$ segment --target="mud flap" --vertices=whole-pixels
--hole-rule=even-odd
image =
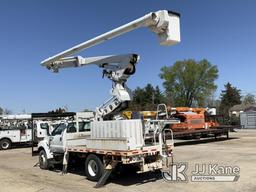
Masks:
[[[99,188],[105,185],[106,182],[109,177],[114,169],[116,167],[117,163],[115,160],[114,162],[112,162],[106,166],[104,174],[103,174],[97,183],[94,187],[95,188]]]
[[[162,167],[163,165],[162,170],[169,170],[169,169],[173,164],[173,156],[165,156],[167,157],[162,157]]]
[[[62,175],[66,174],[67,172],[68,163],[69,159],[69,155],[68,151],[65,151],[63,158],[63,162]]]

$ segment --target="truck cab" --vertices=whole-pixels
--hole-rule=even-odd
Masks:
[[[78,130],[77,127],[77,123],[75,122],[62,123],[54,129],[52,133],[49,137],[49,145],[51,149],[51,152],[58,153],[63,153],[65,152],[65,148],[67,144],[66,140],[67,141],[68,140],[72,142],[72,139],[74,139],[76,143],[79,142],[78,138],[85,139],[85,138],[90,136],[90,121],[81,121],[83,122],[78,122]]]
[[[65,151],[67,144],[70,145],[78,145],[83,143],[85,139],[90,137],[90,133],[91,121],[89,120],[83,120],[78,122],[76,121],[69,121],[60,123],[52,132],[51,135],[48,136],[38,143],[39,156],[45,155],[47,159],[55,159],[61,156],[62,157]]]

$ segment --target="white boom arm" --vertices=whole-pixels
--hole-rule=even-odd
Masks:
[[[173,45],[180,42],[180,27],[179,14],[174,12],[163,10],[152,12],[140,18],[94,38],[53,56],[41,62],[41,65],[46,67],[54,72],[58,72],[62,68],[85,66],[88,65],[93,64],[103,68],[103,76],[106,76],[113,81],[113,87],[111,91],[112,98],[100,107],[96,109],[96,119],[107,119],[117,111],[127,107],[127,104],[132,98],[130,91],[125,84],[130,75],[135,74],[135,65],[139,59],[138,55],[134,54],[111,56],[88,57],[84,58],[80,56],[72,57],[67,57],[73,54],[123,34],[141,27],[147,27],[157,34],[161,45]]]
[[[60,68],[79,67],[91,65],[96,65],[103,69],[103,77],[105,76],[113,81],[113,85],[111,90],[112,98],[110,99],[101,106],[96,109],[96,120],[108,119],[113,118],[111,117],[120,111],[120,110],[124,109],[128,106],[128,102],[132,100],[132,95],[130,91],[125,84],[130,75],[134,74],[136,69],[135,68],[135,64],[139,61],[139,56],[135,54],[128,54],[124,55],[115,55],[106,56],[90,57],[84,58],[80,56],[74,57],[67,57],[55,62],[50,66],[47,67],[54,72],[58,72]]]
[[[148,27],[157,34],[161,45],[172,45],[176,44],[180,42],[180,17],[179,13],[174,12],[165,10],[161,10],[156,12],[152,12],[142,17],[108,32],[105,33],[94,38],[84,42],[64,51],[49,58],[40,63],[44,66],[49,66],[54,62],[64,57],[70,56],[77,52],[81,51],[88,48],[123,34],[141,27]]]

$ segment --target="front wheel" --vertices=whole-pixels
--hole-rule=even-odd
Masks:
[[[7,139],[4,139],[0,141],[0,149],[2,150],[6,150],[11,148],[11,141]]]
[[[39,153],[39,164],[40,168],[45,170],[48,169],[49,169],[49,160],[47,158],[46,152],[43,150],[42,149]]]
[[[101,177],[103,175],[104,169],[103,163],[99,157],[93,154],[91,154],[86,158],[85,165],[85,173],[88,179],[92,181],[98,181]]]

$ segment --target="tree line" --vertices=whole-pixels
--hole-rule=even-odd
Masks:
[[[214,98],[217,87],[215,83],[219,75],[217,66],[212,64],[207,60],[205,59],[198,61],[191,59],[179,61],[170,66],[165,66],[161,68],[159,76],[163,81],[163,91],[160,90],[159,86],[154,86],[149,83],[144,87],[137,87],[133,92],[133,99],[129,106],[129,110],[137,111],[148,110],[156,110],[157,104],[164,103],[172,107],[215,107],[219,113],[228,116],[230,107],[242,103],[246,105],[251,104],[255,104],[255,96],[252,94],[248,94],[242,98],[241,94],[241,90],[227,82],[224,86],[224,88],[221,92],[219,99]],[[10,114],[13,112],[8,109],[4,109],[0,107],[0,114]],[[66,107],[56,109],[50,112],[54,113],[67,111]],[[88,109],[84,110],[88,112]]]
[[[248,94],[242,98],[241,94],[241,90],[227,82],[224,86],[224,88],[221,92],[219,99],[214,98],[217,87],[215,83],[218,77],[218,68],[205,59],[198,61],[189,58],[188,60],[178,61],[171,66],[166,66],[162,67],[159,76],[163,81],[163,86],[164,90],[161,92],[158,86],[154,87],[153,85],[149,84],[142,88],[138,87],[133,91],[133,100],[130,105],[130,110],[156,110],[157,104],[164,103],[172,107],[216,107],[218,114],[222,114],[225,116],[229,116],[229,109],[233,106],[242,103],[246,105],[251,104],[255,104],[255,96],[252,94]]]

